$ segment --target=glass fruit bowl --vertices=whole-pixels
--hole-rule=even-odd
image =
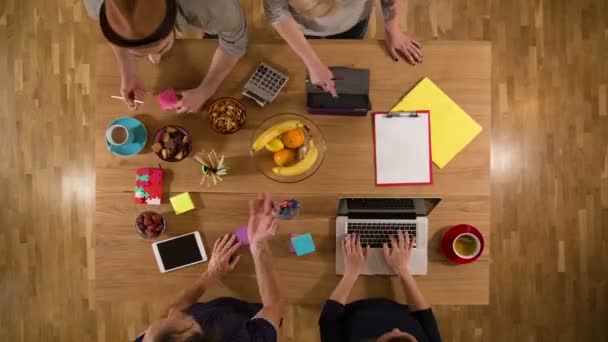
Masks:
[[[252,137],[250,148],[250,155],[257,169],[269,178],[279,182],[290,183],[301,181],[313,175],[319,168],[324,160],[326,152],[326,142],[320,129],[310,120],[303,116],[296,114],[279,114],[271,117],[262,122],[256,129]]]

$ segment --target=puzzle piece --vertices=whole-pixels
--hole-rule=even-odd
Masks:
[[[150,182],[140,181],[136,181],[136,185],[139,186],[143,187],[145,188],[150,186],[151,184]]]
[[[140,175],[136,175],[136,181],[142,181],[146,182],[149,181],[150,178],[149,174],[144,174]]]
[[[174,196],[170,198],[170,201],[176,214],[178,215],[191,210],[194,209],[194,203],[193,203],[189,193],[188,192],[184,192],[184,193]]]
[[[291,240],[294,250],[297,256],[302,256],[314,252],[316,249],[310,233],[291,238]]]
[[[179,101],[179,99],[176,93],[173,89],[169,88],[168,88],[159,93],[156,97],[161,107],[164,111],[174,108],[174,107]]]
[[[246,246],[249,245],[248,233],[247,231],[248,227],[247,226],[243,226],[238,228],[235,230],[235,233],[238,239],[242,246]]]
[[[149,198],[146,200],[145,201],[146,204],[155,205],[160,205],[161,203],[161,199],[159,197],[155,197],[153,198]]]
[[[144,190],[142,186],[136,186],[135,189],[135,197],[138,198],[144,198]]]

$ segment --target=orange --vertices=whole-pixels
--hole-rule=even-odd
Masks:
[[[291,149],[284,149],[274,153],[273,158],[275,163],[279,166],[284,166],[286,165],[294,162],[296,158],[296,151]]]
[[[294,149],[298,148],[304,145],[305,141],[305,134],[302,128],[295,128],[284,133],[282,137],[283,142],[286,147]]]

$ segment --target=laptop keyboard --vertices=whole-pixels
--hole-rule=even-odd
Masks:
[[[402,231],[407,232],[410,236],[410,238],[416,238],[416,223],[355,223],[349,222],[347,226],[347,233],[351,234],[355,233],[360,236],[361,244],[363,246],[368,246],[371,248],[381,248],[385,242],[391,247],[389,236],[393,235],[395,238],[398,231]]]
[[[354,210],[373,210],[390,209],[413,210],[415,209],[414,199],[404,198],[353,198],[348,200],[348,208]]]

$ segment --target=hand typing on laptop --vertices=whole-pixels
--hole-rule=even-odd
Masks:
[[[413,250],[415,246],[415,237],[410,237],[409,233],[397,232],[397,238],[391,235],[389,237],[391,245],[390,246],[386,243],[383,244],[383,251],[387,263],[395,274],[401,276],[410,274],[409,267],[409,261]]]
[[[408,233],[399,231],[396,235],[390,235],[391,247],[385,242],[383,248],[386,262],[394,272],[400,278],[408,305],[401,304],[388,299],[365,299],[348,303],[348,298],[358,278],[363,272],[367,262],[368,254],[372,249],[362,247],[360,237],[355,234],[346,234],[341,242],[342,252],[344,258],[344,275],[329,298],[324,307],[319,320],[321,342],[336,341],[358,341],[362,340],[379,342],[402,341],[423,341],[440,342],[441,339],[434,315],[419,289],[409,270],[409,260],[414,248],[415,240],[409,238]]]
[[[357,277],[361,274],[365,267],[369,249],[369,245],[363,248],[361,244],[360,237],[356,234],[350,234],[346,235],[342,243],[342,247],[343,255],[345,255],[345,275]]]

